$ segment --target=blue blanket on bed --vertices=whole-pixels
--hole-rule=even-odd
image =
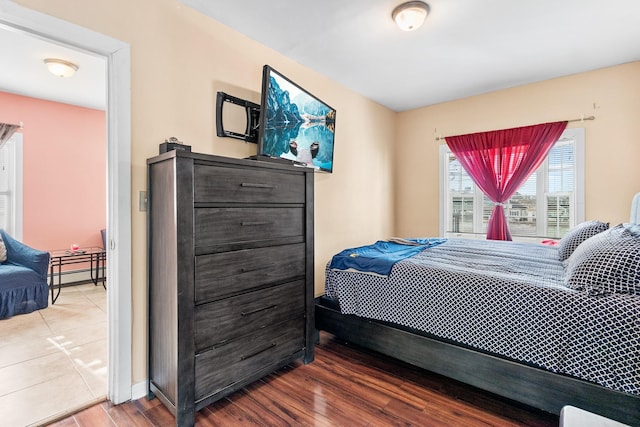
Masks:
[[[347,249],[333,256],[330,266],[331,269],[344,270],[353,269],[363,272],[367,272],[379,274],[384,276],[389,275],[393,266],[397,262],[412,256],[426,249],[441,244],[447,240],[443,238],[432,238],[428,239],[406,239],[406,243],[399,243],[395,241],[378,241],[374,244],[360,247]]]

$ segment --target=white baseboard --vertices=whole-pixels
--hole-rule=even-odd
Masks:
[[[87,282],[91,280],[91,275],[89,269],[85,269],[83,270],[75,270],[62,273],[60,278],[62,285],[71,284],[69,283]],[[58,278],[57,273],[54,273],[54,282],[56,286],[58,283]]]
[[[148,392],[148,384],[146,380],[132,385],[131,396],[131,400],[136,400],[147,396]]]

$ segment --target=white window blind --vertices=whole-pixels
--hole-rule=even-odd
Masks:
[[[516,240],[538,240],[542,238],[560,238],[574,225],[584,220],[583,172],[584,168],[584,129],[567,129],[551,150],[544,163],[527,180],[505,205],[505,211],[512,236]],[[493,204],[476,186],[455,157],[446,146],[441,146],[441,235],[451,236],[484,238]]]
[[[12,141],[8,141],[0,150],[0,228],[4,229],[12,235],[12,230],[10,230],[9,225],[11,217],[11,196],[9,172],[10,168],[9,159],[9,153],[11,149],[9,145]]]
[[[23,137],[21,133],[15,133],[0,149],[0,227],[18,240],[22,240],[22,139]]]

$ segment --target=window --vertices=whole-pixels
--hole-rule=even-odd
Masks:
[[[541,238],[560,238],[574,225],[584,221],[584,191],[583,187],[584,143],[584,129],[567,129],[551,150],[544,163],[528,179],[504,206],[513,240],[532,240],[537,241]],[[476,186],[446,145],[442,145],[440,150],[441,168],[440,184],[441,192],[441,216],[440,225],[441,235],[474,238],[485,238],[488,220],[494,205]]]
[[[22,133],[15,133],[0,149],[0,228],[4,229],[11,235],[20,241],[22,238]]]

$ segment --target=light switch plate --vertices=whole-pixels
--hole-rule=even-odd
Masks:
[[[139,194],[139,211],[143,211],[141,212],[147,211],[148,201],[147,192],[145,191],[140,191]]]

